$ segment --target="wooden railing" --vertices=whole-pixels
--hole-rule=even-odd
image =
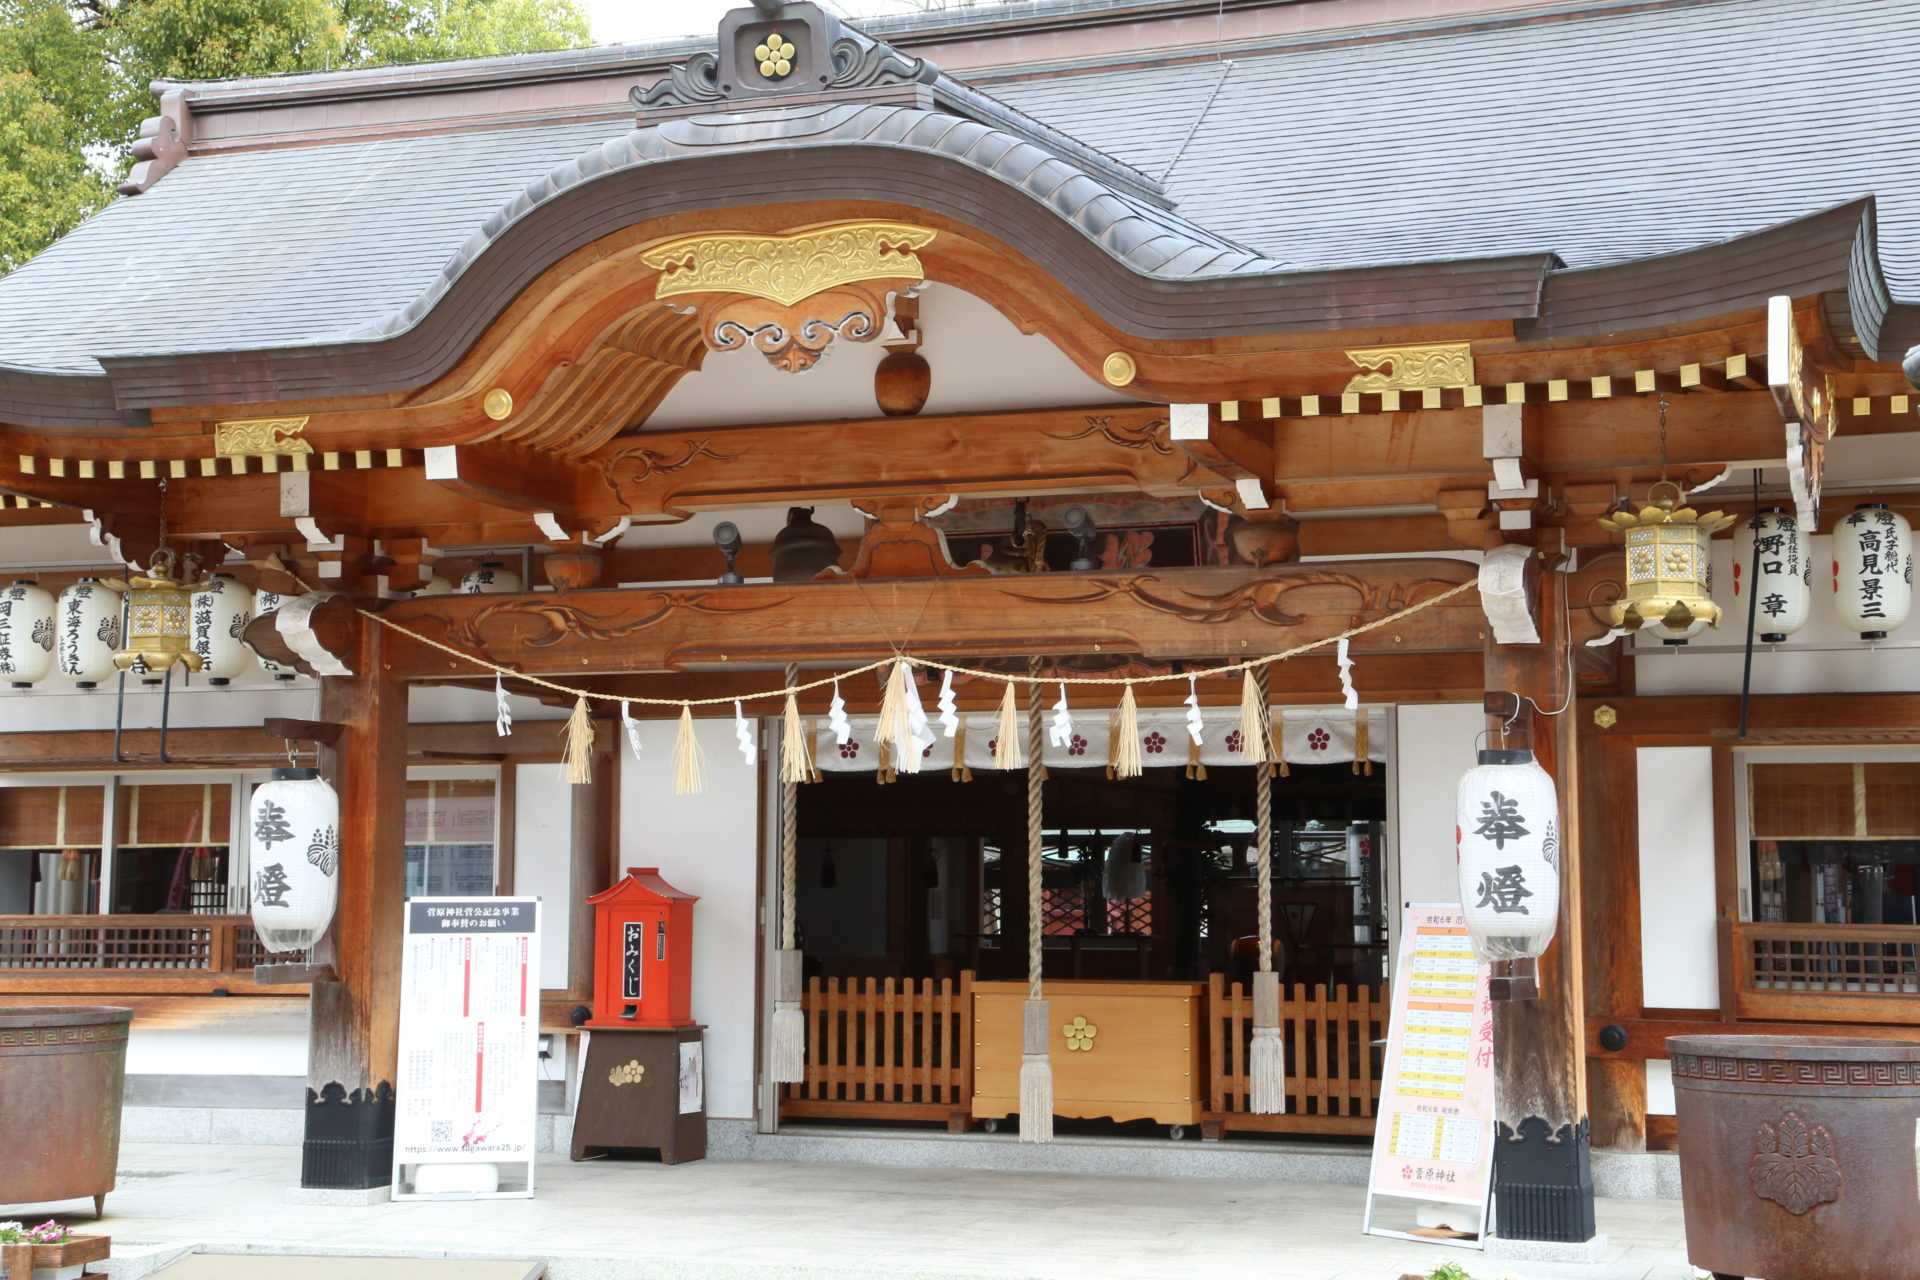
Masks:
[[[159,994],[209,993],[218,988],[237,995],[262,990],[294,995],[302,987],[254,988],[252,969],[269,958],[247,915],[80,915],[0,916],[0,992]],[[273,956],[277,960],[293,960],[298,956]]]
[[[1920,1024],[1920,975],[1920,926],[1739,923],[1731,925],[1736,1011],[1739,1018]]]
[[[1286,1048],[1287,1110],[1282,1115],[1255,1115],[1249,1111],[1247,1062],[1252,1036],[1253,1000],[1248,990],[1216,973],[1210,976],[1207,1007],[1210,1088],[1203,1129],[1207,1137],[1222,1137],[1228,1130],[1366,1135],[1373,1133],[1384,1050],[1373,1042],[1385,1039],[1390,1011],[1386,988],[1281,984],[1281,1035]]]
[[[810,979],[803,994],[802,1007],[807,1026],[805,1083],[784,1085],[780,1108],[782,1118],[827,1117],[854,1119],[938,1120],[962,1125],[972,1092],[971,1015],[973,974],[965,971],[954,979]]]

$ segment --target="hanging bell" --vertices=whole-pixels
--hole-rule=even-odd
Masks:
[[[776,535],[771,548],[774,582],[797,582],[811,580],[827,567],[837,564],[843,550],[830,529],[812,519],[814,507],[789,507],[786,526]]]
[[[113,655],[116,668],[139,675],[145,684],[158,684],[176,663],[196,672],[202,668],[203,660],[193,648],[190,623],[193,588],[171,577],[175,559],[172,550],[162,547],[154,551],[147,574],[133,577],[128,581],[126,645]]]

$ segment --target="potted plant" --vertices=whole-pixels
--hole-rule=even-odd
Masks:
[[[64,1226],[51,1219],[29,1229],[16,1221],[0,1222],[0,1276],[7,1280],[73,1280],[82,1275],[87,1263],[108,1259],[110,1251],[110,1237],[102,1235],[74,1235]]]

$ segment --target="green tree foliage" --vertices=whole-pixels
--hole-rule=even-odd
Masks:
[[[588,44],[591,30],[576,0],[0,0],[0,272],[10,270],[105,204],[131,163],[131,148],[142,120],[155,112],[152,81],[210,79],[469,57]]]

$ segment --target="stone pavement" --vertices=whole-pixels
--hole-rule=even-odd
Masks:
[[[1690,1280],[1677,1201],[1601,1200],[1598,1217],[1610,1249],[1597,1265],[1497,1262],[1471,1252],[1361,1234],[1362,1190],[1324,1183],[912,1168],[713,1159],[677,1166],[541,1158],[535,1199],[384,1204],[346,1208],[289,1204],[286,1190],[298,1180],[298,1151],[287,1148],[129,1143],[123,1147],[120,1184],[99,1227],[115,1239],[116,1275],[134,1280],[182,1252],[546,1259],[554,1280],[1005,1280],[1168,1280],[1394,1280],[1443,1260],[1459,1261],[1479,1280]],[[26,1207],[7,1214],[32,1220]]]

